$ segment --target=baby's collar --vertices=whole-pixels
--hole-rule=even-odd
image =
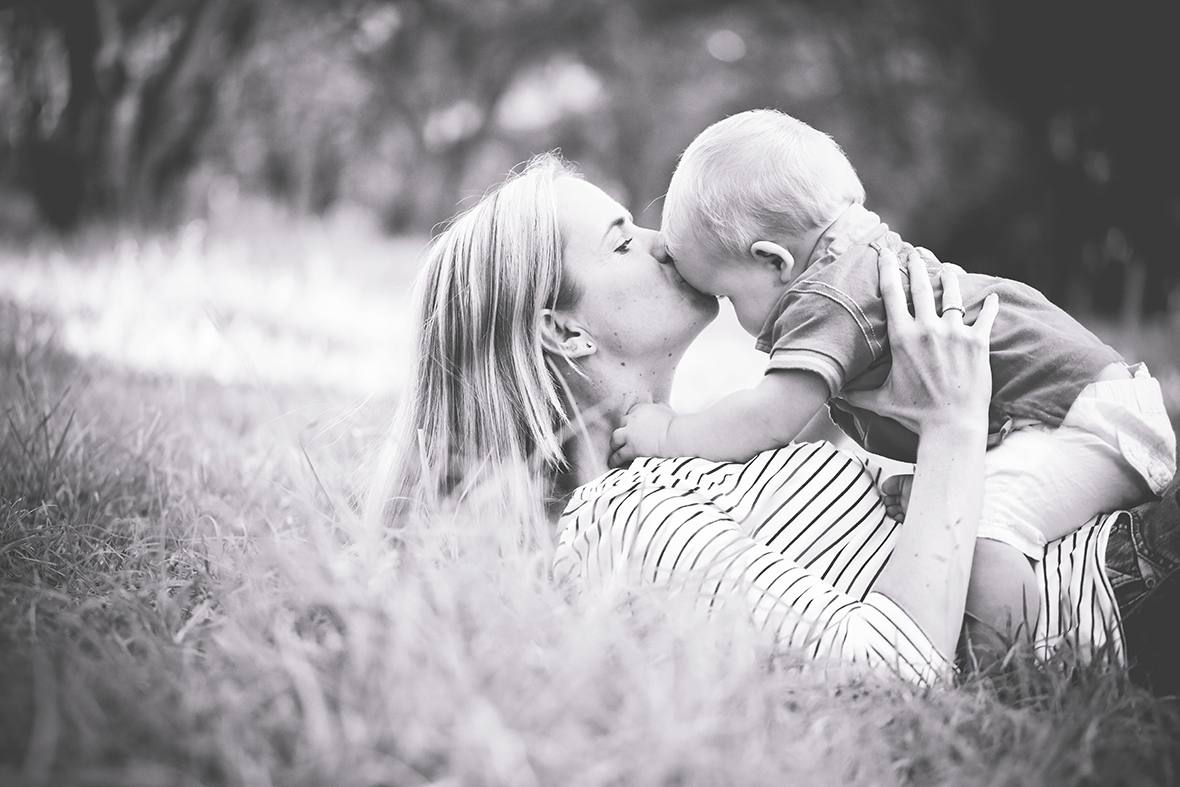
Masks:
[[[804,262],[804,269],[810,266],[817,258],[820,245],[826,240],[830,240],[833,234],[833,230],[852,209],[860,205],[860,203],[849,203],[831,220],[817,236]]]

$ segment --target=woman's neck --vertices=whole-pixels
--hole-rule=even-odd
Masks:
[[[631,360],[627,364],[603,358],[584,366],[585,377],[566,375],[578,410],[570,440],[567,444],[567,459],[569,463],[566,484],[571,490],[593,479],[608,469],[611,435],[622,423],[623,417],[637,402],[667,402],[678,357],[663,359],[663,363],[641,364]]]

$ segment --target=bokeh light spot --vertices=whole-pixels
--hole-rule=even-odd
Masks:
[[[747,46],[743,37],[735,31],[727,29],[721,29],[713,32],[706,38],[705,45],[707,50],[712,57],[723,62],[732,63],[739,61],[744,58],[747,52]]]

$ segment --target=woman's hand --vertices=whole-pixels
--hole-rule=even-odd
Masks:
[[[887,249],[879,255],[880,286],[887,316],[893,367],[886,381],[879,389],[846,393],[845,398],[854,405],[892,418],[920,435],[934,427],[976,419],[985,423],[992,389],[989,355],[990,334],[999,306],[997,295],[989,295],[973,325],[964,324],[962,299],[958,278],[950,267],[944,266],[941,273],[942,293],[941,316],[936,309],[934,295],[923,259],[917,251],[909,254],[906,261],[914,314],[908,310],[897,256]]]
[[[989,296],[973,326],[963,324],[961,294],[955,272],[942,268],[942,315],[936,313],[934,296],[923,261],[916,252],[907,258],[914,315],[907,310],[900,272],[894,254],[882,253],[879,264],[882,295],[886,308],[893,363],[887,382],[878,390],[849,396],[851,403],[893,417],[921,435],[906,515],[891,556],[872,589],[892,599],[919,625],[942,655],[951,660],[962,623],[982,503],[988,403],[992,394],[989,355],[990,331],[998,310],[998,298]]]

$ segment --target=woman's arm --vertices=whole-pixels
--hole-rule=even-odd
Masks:
[[[944,656],[951,658],[961,629],[982,500],[983,456],[986,445],[986,420],[976,424],[950,424],[922,433],[908,512],[889,561],[874,587],[875,591],[889,598],[910,615]]]
[[[727,507],[701,494],[662,484],[660,478],[643,478],[630,487],[597,497],[567,513],[554,562],[556,576],[575,577],[590,585],[606,585],[618,580],[660,585],[691,594],[706,608],[739,603],[759,627],[773,634],[780,645],[821,659],[832,658],[901,676],[914,682],[931,682],[947,672],[949,663],[905,611],[882,594],[870,593],[862,600],[838,590],[820,575],[743,532]],[[872,483],[858,463],[848,461],[833,484],[870,488]],[[837,450],[827,445],[816,448],[819,456],[843,457]],[[858,545],[866,556],[877,549],[877,539]],[[825,485],[827,478],[804,481],[806,491]]]
[[[883,253],[879,262],[882,296],[885,301],[893,362],[890,377],[880,390],[848,398],[869,410],[884,401],[919,433],[918,457],[907,514],[892,555],[873,589],[895,602],[918,624],[944,656],[951,658],[961,629],[982,498],[988,402],[992,391],[988,353],[991,326],[999,307],[996,298],[989,298],[973,327],[963,325],[958,281],[951,269],[943,270],[943,316],[935,313],[933,292],[920,257],[914,253],[908,260],[914,315],[907,308],[895,256]]]

